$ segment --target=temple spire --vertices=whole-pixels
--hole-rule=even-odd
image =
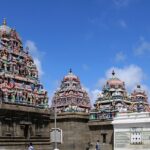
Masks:
[[[7,25],[6,18],[4,18],[3,21],[2,25],[3,23],[3,25]]]
[[[72,73],[72,69],[70,67],[69,73]]]
[[[139,90],[141,88],[140,84],[138,84],[137,87]]]
[[[112,74],[112,76],[115,76],[115,71],[113,69]]]

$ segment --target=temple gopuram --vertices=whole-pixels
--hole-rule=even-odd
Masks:
[[[131,94],[127,93],[125,86],[125,83],[115,76],[115,72],[113,70],[112,72],[112,77],[106,81],[106,83],[103,88],[101,93],[99,94],[95,104],[94,105],[95,107],[96,108],[91,111],[91,119],[110,120],[112,120],[118,112],[145,112],[146,111],[150,112],[150,107],[148,102],[148,98],[146,92],[143,90],[142,90],[140,85],[137,85],[137,87]]]
[[[49,127],[49,117],[48,100],[47,91],[43,87],[39,80],[37,68],[32,57],[29,55],[28,48],[24,49],[21,39],[19,35],[16,30],[7,26],[6,20],[4,19],[3,23],[0,27],[0,149],[16,149],[14,150],[26,149],[26,147],[29,142],[33,142],[35,146],[40,147],[41,143],[43,145],[43,149],[49,145],[49,133],[48,135]]]
[[[59,88],[54,94],[51,107],[54,111],[55,107],[57,111],[57,127],[63,130],[63,142],[60,146],[59,144],[59,149],[64,150],[68,149],[69,150],[84,150],[87,145],[87,141],[89,141],[89,133],[87,123],[88,125],[89,118],[89,114],[91,107],[90,100],[88,94],[84,88],[81,85],[80,79],[73,73],[71,69],[70,70],[66,76],[64,76],[63,80],[62,80]],[[50,118],[51,120],[50,127],[53,128],[54,126],[54,117],[52,114]]]
[[[137,85],[136,89],[131,93],[131,103],[130,110],[133,112],[150,112],[150,107],[148,101],[148,97],[145,91],[145,90],[142,89],[140,85]]]
[[[111,119],[115,116],[116,112],[121,112],[129,110],[129,105],[130,107],[131,102],[128,95],[125,87],[125,83],[115,76],[115,72],[113,70],[112,75],[112,77],[106,81],[106,83],[103,88],[101,93],[99,94],[98,99],[97,98],[95,105],[94,103],[96,113],[92,113],[94,114],[90,117],[93,117],[99,119]]]
[[[80,82],[79,78],[75,75],[73,73],[71,69],[70,69],[69,73],[64,78],[61,83],[60,87],[55,93],[52,102],[52,108],[54,108],[56,107],[58,112],[60,113],[63,112],[86,112],[88,113],[91,107],[90,102],[90,101],[89,97],[87,93],[82,87],[80,83]]]

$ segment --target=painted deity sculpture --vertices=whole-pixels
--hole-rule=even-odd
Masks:
[[[56,91],[52,100],[52,106],[50,107],[54,108],[57,107],[57,111],[60,112],[89,112],[90,108],[90,101],[89,97],[87,93],[81,86],[80,81],[78,77],[72,73],[72,70],[70,70],[68,74],[68,75],[65,76],[61,83],[60,88]]]
[[[41,84],[39,82],[38,75],[38,71],[36,66],[32,58],[26,50],[23,50],[22,42],[20,37],[16,31],[7,26],[6,21],[5,19],[0,27],[0,79],[0,84],[1,98],[3,102],[12,103],[22,104],[34,106],[43,108],[48,107],[48,101],[47,92],[43,89],[44,93],[35,92],[36,90],[34,89],[40,89]],[[38,103],[35,103],[36,99],[38,99]]]

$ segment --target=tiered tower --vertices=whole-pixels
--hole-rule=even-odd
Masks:
[[[138,85],[136,89],[130,94],[128,94],[125,87],[125,83],[115,76],[115,72],[113,70],[112,73],[112,77],[106,81],[106,83],[103,88],[102,91],[103,92],[99,94],[98,99],[97,98],[95,105],[94,103],[95,108],[91,113],[91,119],[113,119],[113,118],[117,112],[133,112],[150,111],[150,107],[148,102],[148,98],[145,91],[141,89],[140,85]]]
[[[112,73],[112,77],[106,81],[106,83],[103,88],[102,91],[102,92],[99,96],[94,105],[96,109],[95,111],[98,112],[97,117],[100,119],[109,119],[113,118],[113,117],[116,113],[117,112],[125,112],[129,110],[129,107],[131,103],[126,91],[125,87],[125,83],[115,76],[115,72],[113,70]]]
[[[42,85],[39,80],[38,76],[38,72],[35,64],[33,59],[28,53],[28,48],[24,49],[22,43],[21,39],[18,34],[15,30],[7,26],[5,19],[0,27],[0,149],[10,150],[11,149],[23,149],[21,150],[27,149],[27,143],[32,142],[37,150],[40,146],[42,150],[48,149],[50,145],[49,140],[49,131],[50,111],[48,107],[48,102],[47,91],[44,90]]]
[[[146,93],[145,90],[142,89],[140,85],[137,85],[136,89],[131,93],[131,97],[132,105],[131,104],[130,109],[134,112],[150,112],[150,107],[148,102],[148,98]]]
[[[0,27],[0,98],[2,103],[16,103],[22,105],[27,105],[35,107],[39,107],[44,108],[48,106],[48,102],[47,91],[44,90],[42,84],[39,82],[38,73],[36,66],[32,58],[28,53],[28,48],[24,49],[23,48],[22,42],[20,37],[16,31],[16,30],[11,28],[7,26],[6,21],[4,18],[3,24]]]
[[[71,69],[70,69],[69,73],[65,76],[61,83],[60,87],[55,93],[52,102],[52,108],[57,107],[58,112],[89,112],[90,108],[90,101],[89,97],[87,93],[82,87],[80,83],[80,82],[79,78],[75,75],[73,73]]]

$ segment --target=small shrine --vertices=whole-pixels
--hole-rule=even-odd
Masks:
[[[150,112],[150,107],[148,101],[148,97],[145,91],[145,90],[142,89],[140,85],[137,85],[136,89],[131,93],[131,98],[132,106],[131,104],[130,109],[134,112]]]
[[[112,120],[116,114],[116,113],[121,112],[123,113],[128,112],[148,112],[150,111],[150,107],[148,102],[148,98],[146,92],[143,90],[142,90],[140,85],[138,85],[136,89],[130,94],[128,94],[127,90],[126,92],[125,83],[115,76],[115,73],[113,69],[112,73],[112,77],[106,81],[106,83],[103,88],[101,93],[99,94],[95,104],[94,103],[95,109],[91,111],[91,116],[90,114],[91,119],[110,119]]]
[[[42,84],[40,83],[38,75],[38,71],[33,59],[32,58],[29,54],[29,50],[28,48],[24,49],[23,46],[21,39],[19,35],[16,31],[16,30],[7,26],[6,20],[4,19],[3,23],[0,27],[0,99],[2,103],[12,103],[21,105],[25,105],[44,108],[48,107],[48,102],[47,91],[45,90],[44,89]]]
[[[95,105],[94,103],[95,108],[94,112],[97,112],[97,114],[94,113],[92,116],[100,119],[112,119],[118,111],[119,112],[125,112],[129,110],[129,107],[131,103],[125,87],[125,83],[115,76],[115,72],[113,70],[112,72],[112,77],[106,81],[106,83],[103,88],[101,93],[98,96],[98,100],[97,98]],[[92,112],[91,113],[92,115]],[[95,115],[97,116],[94,116]]]
[[[81,85],[79,78],[75,75],[73,73],[71,69],[70,69],[69,73],[65,76],[61,82],[60,88],[56,91],[52,100],[52,106],[50,107],[54,108],[56,107],[58,112],[89,112],[90,108],[91,108],[90,101],[88,94],[83,88]]]

